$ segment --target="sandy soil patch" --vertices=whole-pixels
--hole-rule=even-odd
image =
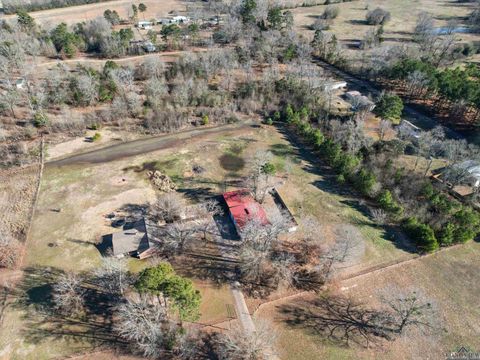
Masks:
[[[77,153],[92,150],[99,147],[111,144],[118,141],[125,141],[133,139],[136,136],[132,134],[120,134],[117,132],[107,129],[102,129],[100,130],[86,130],[85,136],[79,137],[60,143],[52,145],[48,145],[47,152],[47,161],[60,158],[73,153]],[[94,142],[90,141],[89,138],[93,137],[96,133],[100,133],[101,137],[100,139]]]

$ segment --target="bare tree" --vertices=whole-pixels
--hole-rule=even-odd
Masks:
[[[211,232],[215,229],[215,223],[213,220],[214,217],[223,213],[223,210],[217,200],[213,199],[209,199],[202,202],[198,207],[198,212],[196,215],[198,219],[196,223],[197,223],[197,229],[202,232],[204,240],[207,240],[207,234]]]
[[[166,308],[157,302],[153,303],[149,301],[147,297],[143,297],[139,298],[135,297],[118,306],[117,309],[117,318],[115,326],[115,332],[122,338],[132,343],[138,351],[147,357],[157,359],[161,358],[171,351],[169,344],[175,338],[176,325],[169,320]]]
[[[122,295],[131,282],[129,277],[127,264],[125,259],[119,259],[112,256],[102,258],[102,262],[101,266],[96,268],[93,274],[94,276],[94,280],[101,289],[114,296]]]
[[[84,296],[85,291],[82,285],[82,278],[74,273],[66,273],[61,275],[53,287],[53,298],[56,308],[61,312],[65,314],[77,314],[81,312],[84,306]]]
[[[251,173],[248,179],[248,184],[251,189],[254,196],[256,200],[262,203],[268,191],[272,186],[271,179],[272,181],[272,176],[275,172],[275,167],[271,162],[273,158],[273,154],[268,151],[263,151],[261,150],[256,152],[253,158],[250,162]]]
[[[382,119],[379,124],[378,131],[378,133],[380,141],[382,141],[384,140],[386,135],[392,130],[392,126],[391,121],[384,119]]]
[[[174,192],[169,192],[171,193],[162,194],[154,205],[154,211],[158,219],[166,222],[171,223],[180,219],[181,219],[185,209],[185,203],[183,198],[179,194]]]
[[[16,88],[12,85],[10,86],[9,86],[7,90],[0,93],[0,110],[4,109],[10,111],[11,114],[14,119],[16,118],[15,107],[19,104],[20,100],[20,95]]]
[[[197,230],[193,223],[184,223],[176,222],[167,225],[163,230],[163,249],[170,253],[183,253],[190,244],[194,239]]]
[[[272,351],[275,341],[275,333],[269,324],[264,321],[256,320],[255,325],[255,331],[251,332],[240,327],[236,327],[223,334],[218,334],[216,341],[217,354],[220,360],[264,360],[268,359],[273,355]]]
[[[374,222],[378,225],[384,225],[387,219],[387,216],[386,212],[382,209],[376,208],[370,210],[371,217]]]
[[[439,329],[436,324],[439,320],[435,305],[420,289],[409,289],[405,291],[399,289],[395,287],[390,287],[382,290],[380,298],[382,302],[387,308],[390,314],[391,331],[402,334],[410,328],[418,328],[424,332],[429,331],[435,331]]]

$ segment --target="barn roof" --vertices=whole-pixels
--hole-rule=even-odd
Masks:
[[[240,229],[250,220],[255,219],[259,220],[264,225],[268,224],[267,216],[263,208],[253,198],[248,190],[242,189],[229,192],[223,194],[223,197],[229,209],[229,211],[235,223]]]

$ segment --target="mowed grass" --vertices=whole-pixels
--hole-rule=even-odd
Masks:
[[[368,349],[353,344],[349,347],[333,344],[313,330],[300,326],[291,327],[285,323],[285,315],[280,313],[281,306],[288,303],[268,305],[260,310],[255,316],[273,321],[278,339],[276,348],[281,358],[287,360],[340,359],[370,359],[381,351],[381,359],[416,359],[425,358],[425,352],[428,348],[428,358],[435,359],[443,358],[444,354],[464,346],[473,349],[480,349],[480,340],[478,336],[480,329],[480,309],[478,305],[478,295],[480,291],[480,285],[478,281],[480,248],[480,244],[474,241],[403,265],[347,281],[338,284],[346,290],[341,292],[344,296],[349,296],[360,302],[373,307],[377,304],[380,291],[387,288],[405,291],[420,290],[431,300],[437,310],[433,319],[440,330],[433,333],[422,334],[412,331],[392,342],[383,342],[381,346]],[[296,304],[294,299],[290,304]]]

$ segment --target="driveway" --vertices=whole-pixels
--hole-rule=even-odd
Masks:
[[[76,164],[90,164],[110,162],[119,159],[135,156],[146,153],[182,145],[193,139],[198,139],[213,135],[225,134],[231,131],[250,128],[256,126],[253,122],[241,122],[232,124],[206,128],[197,128],[176,133],[151,137],[117,144],[56,160],[53,160],[46,163],[46,167],[57,167]]]

